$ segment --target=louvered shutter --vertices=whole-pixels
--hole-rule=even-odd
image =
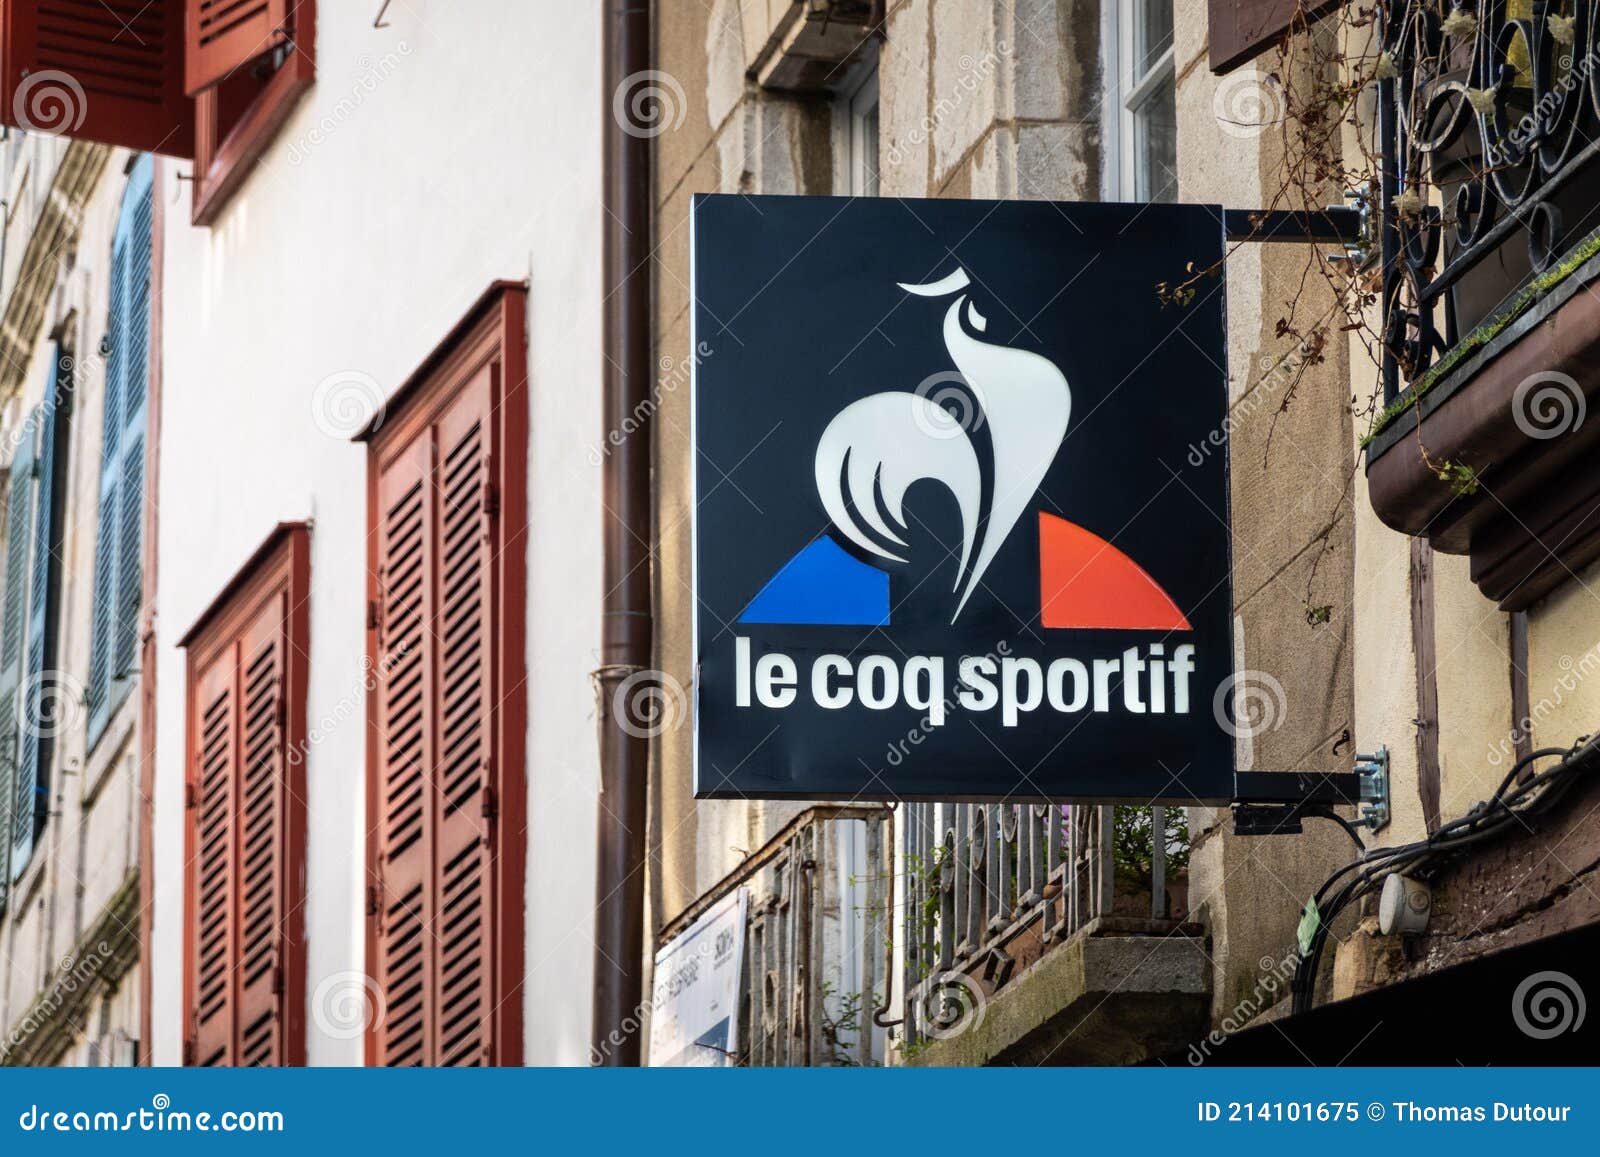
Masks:
[[[1210,47],[1210,66],[1213,72],[1225,72],[1244,64],[1277,44],[1289,30],[1298,13],[1303,13],[1306,22],[1317,19],[1343,4],[1345,0],[1209,0],[1208,9]]]
[[[48,813],[48,795],[54,736],[63,707],[58,697],[73,694],[71,687],[60,687],[56,655],[60,596],[66,454],[71,384],[59,348],[55,351],[46,395],[36,414],[40,447],[35,466],[35,502],[28,621],[24,672],[15,713],[20,729],[12,832],[12,871],[19,874],[33,852],[34,841]]]
[[[432,532],[431,439],[422,438],[393,461],[378,484],[379,592],[385,611],[378,632],[375,698],[377,716],[378,780],[376,796],[379,886],[368,917],[376,923],[375,977],[384,996],[386,1015],[375,1029],[379,1065],[418,1065],[431,1063],[436,1047],[432,997],[434,952],[428,930],[434,926],[434,845],[435,809],[430,777],[433,705],[435,552]]]
[[[153,167],[147,157],[137,162],[124,195],[112,256],[97,527],[88,694],[90,744],[96,741],[130,688],[129,675],[135,666],[141,593],[146,406],[148,367]]]
[[[233,974],[239,941],[237,895],[237,717],[235,655],[230,647],[202,672],[190,696],[189,719],[194,733],[189,784],[189,836],[186,860],[193,879],[188,890],[190,908],[186,946],[191,970],[189,1007],[194,1011],[193,1048],[187,1062],[206,1066],[232,1063],[237,997]]]
[[[495,806],[490,722],[495,715],[492,625],[492,493],[489,371],[485,369],[439,419],[435,495],[439,541],[439,606],[435,626],[439,693],[435,721],[439,876],[437,950],[438,1063],[444,1065],[492,1064],[496,953],[493,872]]]
[[[488,1065],[495,1060],[496,952],[493,771],[489,727],[494,715],[491,616],[489,386],[486,370],[386,472],[380,487],[383,620],[379,648],[381,901],[378,972],[387,1007],[378,1045],[381,1064]]]
[[[292,40],[292,0],[189,0],[186,27],[186,90],[194,95],[224,79],[240,68]]]
[[[303,894],[304,818],[300,762],[290,755],[303,740],[304,591],[296,588],[303,571],[304,527],[293,527],[284,539],[260,552],[235,588],[185,641],[191,655],[186,915],[187,1005],[191,1011],[189,1064],[264,1066],[304,1064],[304,967],[299,930]]]
[[[376,847],[369,944],[387,1012],[370,1036],[375,1064],[458,1066],[513,1063],[521,1044],[514,1037],[520,978],[509,938],[520,935],[505,917],[521,903],[510,891],[496,735],[507,701],[498,663],[505,639],[498,608],[502,532],[495,484],[502,466],[496,431],[499,366],[482,364],[458,380],[446,379],[448,398],[418,398],[427,420],[401,419],[402,444],[383,447],[373,478],[375,604],[373,728]]]
[[[4,592],[0,599],[0,833],[11,833],[15,824],[19,753],[16,705],[22,674],[27,621],[27,596],[34,501],[33,438],[24,436],[18,445],[10,470],[6,507]],[[8,898],[12,876],[9,858],[11,839],[0,840],[0,903]],[[34,424],[31,418],[24,424],[24,434],[34,431]]]
[[[193,104],[184,91],[185,0],[0,0],[0,121],[12,127],[78,137],[186,158],[193,157]]]

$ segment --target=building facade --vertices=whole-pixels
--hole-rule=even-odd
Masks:
[[[1236,668],[1257,714],[1236,727],[1240,770],[1348,771],[1358,752],[1387,754],[1393,822],[1364,838],[1376,850],[1450,835],[1453,822],[1494,811],[1495,790],[1520,755],[1549,747],[1557,760],[1592,730],[1585,671],[1596,628],[1587,591],[1586,500],[1535,512],[1527,483],[1494,497],[1505,459],[1560,461],[1579,447],[1460,425],[1474,389],[1499,388],[1510,423],[1514,388],[1545,363],[1503,355],[1513,371],[1471,352],[1538,271],[1580,259],[1592,212],[1564,199],[1566,221],[1530,267],[1514,221],[1497,226],[1507,274],[1474,278],[1472,310],[1434,289],[1430,352],[1413,365],[1419,311],[1397,331],[1395,299],[1431,274],[1427,231],[1384,248],[1383,221],[1403,230],[1407,190],[1451,222],[1457,188],[1432,171],[1414,133],[1405,173],[1383,192],[1380,157],[1402,155],[1413,94],[1451,66],[1455,104],[1473,84],[1472,55],[1515,19],[1516,107],[1561,99],[1558,127],[1582,123],[1569,20],[1553,7],[1543,28],[1527,4],[1492,18],[1475,5],[1026,2],[751,5],[662,4],[658,64],[681,85],[681,123],[657,139],[657,346],[664,364],[690,358],[687,221],[691,196],[700,192],[1195,202],[1255,210],[1364,204],[1376,226],[1352,257],[1336,245],[1237,243],[1227,257],[1230,406],[1224,429],[1197,432],[1194,453],[1230,456]],[[1306,903],[1352,856],[1352,842],[1334,823],[1308,820],[1294,837],[1237,835],[1228,808],[1042,808],[1031,805],[902,805],[873,821],[876,856],[853,895],[816,900],[836,921],[852,910],[878,913],[892,928],[884,959],[877,930],[812,952],[790,975],[827,975],[779,1016],[753,955],[743,1020],[751,1059],[845,1019],[887,1034],[867,1052],[905,1063],[1098,1063],[1213,1054],[1222,1039],[1290,1012]],[[1434,913],[1422,932],[1384,935],[1376,891],[1341,911],[1328,936],[1310,1002],[1355,996],[1591,924],[1583,799],[1544,828],[1520,817],[1477,855],[1388,861],[1418,868],[1406,895]],[[716,896],[738,886],[779,901],[763,865],[792,839],[799,805],[691,800],[691,732],[684,726],[656,737],[655,793],[660,863],[650,894],[669,938]],[[693,499],[687,399],[667,393],[658,425],[658,658],[671,682],[690,686],[689,514]],[[1488,195],[1525,213],[1548,197],[1549,158],[1536,171],[1519,155],[1520,197]],[[1566,439],[1588,388],[1572,363],[1547,404],[1567,403]],[[1407,402],[1440,377],[1439,362],[1463,396],[1434,412]],[[824,309],[795,320],[831,331],[871,325]],[[1451,432],[1447,451],[1426,437],[1429,426]]]
[[[0,813],[3,817],[0,935],[0,1020],[5,1023],[0,1059],[9,1064],[129,1065],[138,1062],[145,932],[141,922],[139,821],[144,809],[141,653],[148,633],[142,574],[146,564],[145,420],[149,378],[153,199],[150,157],[103,145],[10,128],[4,149],[7,218],[3,266],[7,474],[5,587],[0,648]]]
[[[1594,928],[1595,789],[1580,782],[1600,701],[1590,440],[1596,204],[1584,182],[1600,89],[1571,4],[1162,0],[657,0],[645,66],[612,78],[601,69],[622,20],[609,5],[246,4],[220,24],[203,4],[155,0],[126,25],[91,20],[60,37],[36,10],[0,5],[0,113],[6,122],[0,336],[0,1062],[77,1064],[612,1064],[667,1021],[674,982],[651,965],[738,900],[737,1033],[714,1048],[717,1064],[1102,1064],[1315,1054],[1295,1013],[1453,974],[1508,1002],[1484,967],[1534,948],[1558,971],[1566,938]],[[1229,413],[1190,448],[1230,462],[1234,663],[1250,708],[1228,719],[1240,771],[1318,773],[1385,759],[1388,823],[1350,838],[1358,809],[1267,817],[1284,835],[1241,834],[1233,811],[1170,798],[1142,805],[696,801],[693,784],[693,527],[691,198],[703,193],[1198,203],[1253,211],[1358,206],[1367,225],[1338,242],[1266,242],[1244,227],[1226,257]],[[619,667],[609,610],[619,532],[649,569],[648,655]],[[640,849],[643,939],[619,949],[599,915],[619,892],[596,832]],[[647,822],[601,789],[612,727],[648,745]],[[624,446],[647,459],[648,527],[628,522],[607,482]],[[623,415],[602,407],[607,380],[643,348],[654,371]],[[807,298],[793,324],[867,340],[871,321]],[[648,196],[637,265],[616,275],[618,204]],[[628,141],[648,145],[647,190],[617,177]],[[643,970],[642,992],[613,1018],[600,994]],[[639,333],[608,324],[646,278]],[[1384,913],[1378,888],[1392,875],[1406,914]]]

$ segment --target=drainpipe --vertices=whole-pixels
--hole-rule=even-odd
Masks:
[[[621,682],[650,665],[652,652],[651,581],[650,438],[647,426],[616,442],[604,437],[602,536],[603,568],[601,666],[597,673],[600,760],[592,1061],[609,1067],[641,1064],[640,1022],[643,978],[648,738],[626,726],[615,701]],[[629,133],[613,113],[612,96],[629,76],[650,69],[652,0],[605,0],[603,36],[603,433],[626,429],[625,423],[648,399],[652,371],[650,318],[651,140],[643,134]]]

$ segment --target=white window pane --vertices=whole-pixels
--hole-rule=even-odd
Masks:
[[[1176,199],[1176,121],[1174,80],[1170,76],[1153,90],[1134,114],[1134,135],[1136,195],[1140,200],[1171,201]]]
[[[1171,46],[1173,38],[1173,0],[1131,0],[1139,4],[1138,29],[1135,59],[1136,77],[1142,77]],[[1118,0],[1127,4],[1130,0]]]

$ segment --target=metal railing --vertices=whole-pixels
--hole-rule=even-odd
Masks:
[[[1006,985],[1019,970],[1097,920],[1117,916],[1174,924],[1186,902],[1187,829],[1182,809],[1052,805],[955,803],[912,805],[901,810],[900,834],[905,895],[901,933],[904,1015],[900,1025],[902,1046],[914,1048],[957,1031],[974,1004]]]
[[[892,867],[886,858],[891,810],[877,805],[819,805],[806,809],[667,927],[659,939],[664,944],[721,899],[740,887],[748,891],[744,959],[734,1063],[753,1067],[882,1064],[886,1033],[876,1021],[887,985],[882,951],[893,901]]]
[[[1384,390],[1391,401],[1406,381],[1414,381],[1534,276],[1550,267],[1600,226],[1600,67],[1600,20],[1588,0],[1385,0],[1382,6],[1382,58],[1379,75],[1379,143],[1383,221]]]
[[[818,805],[805,810],[661,931],[659,943],[667,943],[737,888],[748,892],[735,1064],[759,1066],[883,1064],[892,1031],[903,1051],[954,1031],[974,998],[988,999],[1030,963],[1098,922],[1123,930],[1158,933],[1175,927],[1187,914],[1187,829],[1183,809],[1019,804],[931,803],[898,806]]]

